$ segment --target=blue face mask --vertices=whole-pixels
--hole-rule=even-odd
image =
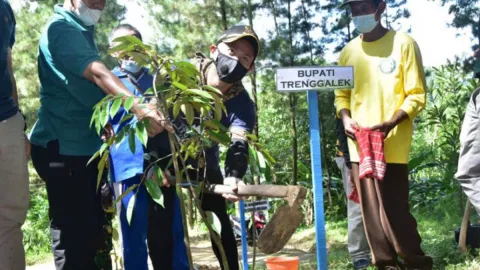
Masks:
[[[121,69],[122,69],[130,73],[135,74],[139,72],[139,71],[143,68],[134,61],[132,60],[121,60]]]

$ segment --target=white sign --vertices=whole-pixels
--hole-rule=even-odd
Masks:
[[[353,67],[349,66],[345,67],[346,66],[319,67],[312,66],[308,67],[300,67],[278,68],[276,70],[276,75],[277,91],[294,91],[317,90],[348,89],[355,87],[354,86],[354,78]]]
[[[269,204],[268,200],[261,200],[263,201],[246,202],[245,205],[245,212],[255,212],[259,211],[268,210],[269,208]]]

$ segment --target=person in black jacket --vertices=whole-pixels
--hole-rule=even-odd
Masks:
[[[230,185],[235,191],[239,185],[246,185],[242,180],[248,168],[248,141],[246,135],[253,132],[255,124],[255,106],[241,81],[253,67],[258,55],[260,47],[259,39],[251,27],[243,25],[238,25],[230,28],[219,36],[215,44],[210,46],[210,58],[198,52],[193,62],[199,71],[203,84],[215,87],[223,93],[222,97],[226,112],[224,112],[220,121],[222,125],[228,129],[231,136],[230,144],[227,150],[224,166],[225,175],[222,174],[219,153],[219,147],[216,143],[205,149],[204,157],[194,160],[187,160],[187,164],[199,169],[199,178],[194,180],[206,181],[210,183]],[[164,232],[170,229],[173,215],[172,202],[176,189],[172,187],[163,187],[162,191],[165,198],[165,207],[162,207],[150,200],[148,243],[154,269],[165,269],[165,265],[170,265],[174,255],[172,246],[180,243],[174,243],[173,236]],[[227,211],[226,200],[235,201],[242,200],[241,196],[231,195],[220,196],[204,193],[200,195],[203,210],[215,213],[219,220],[222,228],[220,237],[224,248],[230,270],[239,270],[237,245]],[[171,152],[167,134],[163,132],[154,138],[150,139],[146,151],[155,152],[159,158],[168,156]],[[188,127],[182,117],[172,120],[175,131],[175,135],[179,141],[188,139]],[[221,259],[219,250],[216,243],[212,242],[213,250],[223,270],[225,268]],[[167,165],[169,159],[163,159],[159,165],[163,170]],[[192,178],[196,177],[195,171]]]

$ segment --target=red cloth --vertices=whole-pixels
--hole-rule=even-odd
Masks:
[[[372,178],[382,181],[384,178],[386,170],[386,163],[384,153],[384,136],[382,132],[378,131],[372,131],[368,129],[361,129],[355,132],[355,137],[359,147],[360,151],[359,179]],[[348,198],[358,203],[360,202],[357,190],[354,183],[352,183],[352,191]]]

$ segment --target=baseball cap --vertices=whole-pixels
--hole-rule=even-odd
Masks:
[[[219,36],[216,43],[217,45],[222,42],[226,43],[230,43],[236,41],[240,39],[245,39],[250,42],[254,50],[255,55],[255,59],[258,56],[260,47],[260,43],[257,35],[251,27],[246,25],[238,25],[230,28],[226,30],[223,34]]]

